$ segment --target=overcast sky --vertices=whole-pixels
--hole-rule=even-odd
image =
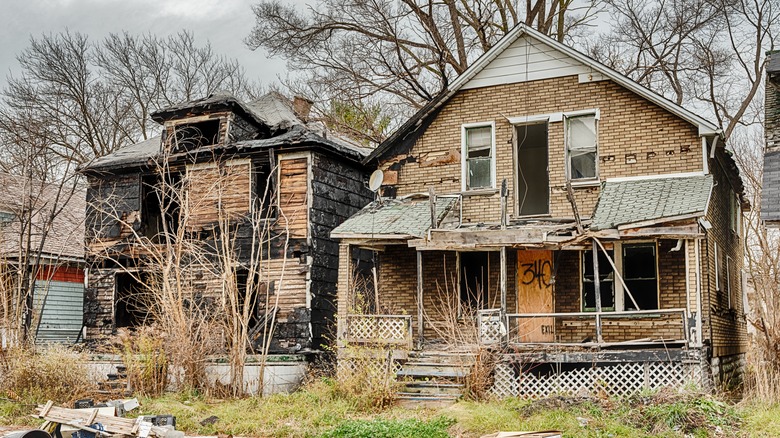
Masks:
[[[0,86],[4,86],[8,75],[19,71],[15,56],[27,46],[31,35],[37,37],[44,33],[57,33],[67,29],[88,35],[91,40],[101,39],[110,33],[125,30],[135,33],[172,34],[184,29],[192,30],[198,42],[202,44],[208,39],[217,53],[237,59],[246,69],[248,76],[256,78],[265,85],[269,85],[286,74],[285,62],[278,59],[268,59],[261,50],[252,52],[243,43],[243,39],[251,31],[254,21],[251,5],[257,0],[0,0]],[[291,0],[302,5],[307,0]]]

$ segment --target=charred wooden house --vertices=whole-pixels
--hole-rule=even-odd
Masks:
[[[153,113],[152,119],[162,125],[163,134],[96,159],[80,170],[88,177],[87,236],[88,262],[92,267],[85,303],[86,340],[99,340],[122,328],[143,325],[149,316],[143,302],[133,297],[141,293],[147,262],[156,248],[165,245],[164,235],[175,234],[214,245],[219,233],[229,233],[238,264],[263,263],[253,268],[264,276],[263,292],[272,300],[258,299],[253,325],[260,326],[275,320],[270,352],[301,353],[317,351],[327,342],[334,323],[338,246],[328,235],[332,229],[369,202],[373,196],[366,187],[363,160],[371,151],[331,135],[320,125],[307,120],[311,102],[296,98],[293,102],[274,92],[248,103],[229,95],[213,95]],[[212,304],[226,286],[220,271],[199,270],[188,279],[195,303]],[[263,239],[261,258],[251,260],[248,248]],[[246,287],[248,273],[236,272],[235,279]]]
[[[742,280],[743,239],[741,229],[742,211],[748,208],[737,166],[723,144],[719,127],[581,53],[522,24],[510,32],[364,160],[383,173],[382,197],[337,227],[331,235],[341,239],[338,334],[341,345],[392,348],[401,377],[412,378],[403,396],[415,399],[450,397],[459,390],[455,382],[467,375],[477,346],[494,350],[500,359],[493,370],[493,394],[540,398],[555,393],[602,393],[624,395],[658,387],[729,382],[737,378],[747,349]],[[354,284],[362,262],[376,266],[376,287],[363,291]],[[361,362],[345,349],[339,366],[345,373]],[[368,259],[355,257],[357,249],[374,251]]]

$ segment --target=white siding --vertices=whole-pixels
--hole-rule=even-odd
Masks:
[[[461,88],[469,89],[496,85],[529,81],[590,73],[592,69],[563,53],[537,40],[525,35],[519,38]]]

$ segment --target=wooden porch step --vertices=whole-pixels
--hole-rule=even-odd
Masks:
[[[445,396],[451,396],[458,397],[462,396],[465,387],[463,384],[453,383],[441,383],[433,381],[413,381],[411,382],[405,382],[398,394],[407,395]]]
[[[437,378],[448,378],[461,379],[465,378],[470,374],[468,369],[464,369],[459,367],[409,367],[405,366],[395,374],[399,377],[412,377],[416,378],[418,377],[422,378],[426,377]]]
[[[457,401],[457,397],[422,396],[416,395],[405,395],[399,394],[397,397],[397,404],[402,407],[409,409],[432,408],[439,408],[449,406],[453,404]]]

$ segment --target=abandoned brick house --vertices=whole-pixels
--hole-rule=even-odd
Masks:
[[[182,234],[202,241],[216,241],[218,232],[230,233],[239,262],[250,263],[248,245],[267,234],[267,242],[262,244],[263,289],[273,301],[259,297],[252,324],[267,325],[275,314],[271,353],[304,353],[318,351],[333,331],[337,274],[338,246],[328,235],[333,228],[370,201],[372,195],[365,185],[364,159],[370,151],[329,134],[321,125],[307,120],[311,102],[298,98],[293,102],[274,92],[248,103],[229,95],[216,94],[159,111],[151,117],[162,126],[163,134],[94,160],[81,170],[88,177],[87,248],[91,271],[85,306],[86,340],[98,340],[123,328],[145,324],[149,312],[134,298],[142,287],[143,265],[150,244],[162,245],[158,237],[165,226],[170,233],[183,228]],[[215,299],[223,286],[219,272],[192,272],[191,289],[197,303]],[[186,196],[173,197],[161,187],[178,187]],[[247,283],[239,271],[235,281]]]
[[[746,347],[746,320],[743,313],[741,216],[747,207],[738,168],[722,143],[718,127],[577,51],[521,24],[510,32],[436,98],[419,111],[364,161],[382,172],[381,197],[336,228],[331,235],[341,240],[338,316],[340,343],[349,346],[384,346],[394,349],[398,376],[416,379],[407,385],[404,396],[426,399],[460,390],[435,383],[439,376],[456,380],[468,374],[472,345],[489,346],[499,353],[491,391],[500,396],[540,397],[557,392],[605,391],[616,396],[668,385],[724,383],[740,374]],[[360,361],[346,354],[340,357],[340,369],[348,370]],[[376,287],[359,273],[376,269]],[[358,249],[372,254],[356,258]]]
[[[766,68],[767,72],[765,95],[765,134],[766,144],[764,158],[761,205],[761,218],[767,226],[776,227],[780,226],[780,51],[774,51],[767,54],[768,60]]]

